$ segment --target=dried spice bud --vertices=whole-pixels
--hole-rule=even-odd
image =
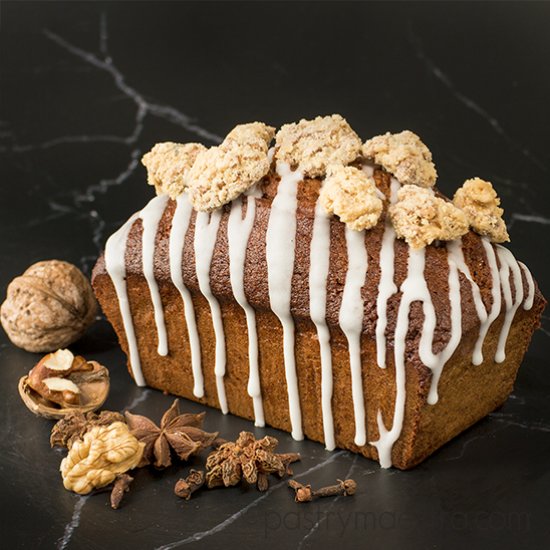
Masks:
[[[204,485],[205,481],[205,476],[203,471],[191,469],[188,476],[184,479],[181,479],[176,482],[174,489],[175,495],[188,501],[194,492]]]
[[[370,159],[381,166],[388,172],[394,175],[397,180],[403,185],[410,184],[428,188],[434,185],[438,174],[432,161],[431,152],[415,133],[407,130],[396,134],[388,133],[374,137],[366,142],[363,146],[362,151],[365,158]]]
[[[492,242],[500,243],[510,241],[505,222],[502,217],[504,212],[502,208],[499,207],[500,201],[495,190],[490,182],[478,178],[474,178],[465,181],[462,187],[456,191],[453,200],[454,205],[463,210],[467,218],[470,225],[474,231],[483,236],[487,236]]]
[[[108,411],[102,411],[98,414],[91,412],[86,413],[78,412],[72,412],[61,419],[53,426],[50,437],[50,447],[61,446],[69,449],[74,441],[82,438],[87,431],[94,426],[107,426],[115,422],[125,422],[124,416],[118,412]]]
[[[251,484],[257,484],[258,490],[266,490],[268,485],[267,475],[275,473],[281,477],[287,474],[288,465],[292,462],[300,459],[300,454],[290,453],[281,455],[274,452],[278,443],[275,438],[267,436],[257,441],[252,433],[242,431],[235,442],[228,442],[221,445],[207,457],[206,468],[207,466],[206,480],[209,488],[220,486],[230,487],[236,485],[243,480]]]
[[[134,468],[140,463],[145,445],[137,440],[130,432],[126,424],[118,421],[108,426],[95,426],[85,433],[84,437],[73,442],[68,455],[62,460],[60,468],[65,488],[80,494],[88,494],[94,489],[105,487],[114,481],[116,476]]]
[[[295,490],[295,501],[300,503],[312,501],[313,497],[311,487],[310,485],[305,485],[305,486],[294,480],[290,480],[288,484],[291,488]]]
[[[346,165],[357,159],[361,151],[361,140],[344,118],[336,114],[330,116],[318,117],[312,120],[303,119],[296,123],[283,125],[276,136],[275,155],[276,159],[298,167],[308,177],[320,177],[325,174],[328,166],[332,164],[341,165]]]
[[[330,165],[327,170],[327,175],[320,192],[320,203],[327,213],[336,215],[352,230],[359,231],[372,228],[377,224],[383,209],[383,202],[379,197],[374,179],[361,170],[352,166]]]
[[[8,286],[7,297],[1,307],[1,319],[2,325],[13,344],[31,352],[47,352],[68,346],[80,338],[95,319],[97,304],[89,281],[77,267],[64,261],[52,260],[39,262],[32,265],[20,276],[15,278]]]
[[[129,491],[129,487],[134,478],[127,474],[121,474],[116,476],[116,479],[113,486],[110,497],[110,504],[113,509],[118,509],[120,505],[125,493]]]
[[[145,444],[145,448],[140,466],[153,463],[156,468],[164,468],[171,465],[171,454],[170,449],[174,450],[180,459],[185,460],[211,445],[218,436],[218,432],[209,433],[201,429],[205,413],[195,414],[180,414],[177,398],[163,416],[159,427],[147,417],[125,412],[126,421],[132,433],[137,439]]]
[[[290,480],[288,484],[290,488],[294,489],[295,493],[295,501],[299,503],[309,502],[316,498],[335,496],[350,496],[356,493],[356,482],[350,478],[343,481],[338,479],[338,485],[323,487],[317,490],[312,490],[310,485],[305,485],[305,486],[294,480]]]
[[[169,142],[164,142],[158,143],[146,154],[142,157],[142,164],[147,168],[148,178],[148,183],[154,186],[158,195],[163,194],[167,194],[170,198],[175,199],[185,191],[186,187],[185,179],[197,156],[200,152],[207,149],[201,143],[188,143],[184,144]]]
[[[28,375],[21,378],[19,382],[19,393],[26,406],[35,414],[49,418],[61,418],[76,411],[85,412],[96,410],[105,402],[110,386],[109,372],[105,367],[94,361],[88,361],[80,356],[74,356],[69,350],[63,349],[44,356]]]

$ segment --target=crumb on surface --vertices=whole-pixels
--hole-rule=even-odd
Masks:
[[[320,177],[324,175],[328,166],[332,164],[346,165],[357,159],[361,150],[361,140],[344,118],[336,114],[328,116],[319,116],[312,120],[303,119],[296,123],[287,124],[282,126],[276,136],[275,155],[276,159],[287,163],[294,167],[298,167],[307,177]]]
[[[510,241],[505,222],[502,217],[504,210],[499,207],[500,201],[491,183],[480,178],[476,177],[465,181],[462,187],[457,190],[453,199],[453,203],[459,208],[463,210],[472,229],[480,235],[489,237],[492,242],[500,243]]]
[[[236,126],[227,136],[221,145],[209,148],[200,152],[188,173],[187,182],[190,200],[196,210],[203,211],[211,211],[233,200],[265,176],[270,169],[270,161],[268,155],[269,144],[273,138],[275,129],[262,123],[256,122]]]
[[[186,176],[193,164],[198,154],[207,149],[201,143],[188,143],[184,144],[171,142],[158,143],[147,153],[142,157],[142,164],[147,168],[148,178],[148,183],[154,186],[158,195],[163,194],[168,194],[170,198],[174,199],[185,191],[186,186],[185,181]]]
[[[423,187],[432,187],[435,183],[438,174],[432,161],[431,152],[415,133],[406,130],[396,134],[386,133],[367,140],[362,149],[363,156],[382,166],[388,172],[394,175],[397,180],[403,185],[412,184]]]
[[[468,221],[465,213],[451,203],[435,196],[431,190],[413,185],[405,185],[398,191],[398,201],[389,208],[390,217],[398,237],[403,239],[414,249],[422,248],[437,240],[448,241],[456,239],[468,232]]]
[[[327,213],[336,215],[353,230],[359,231],[374,227],[377,223],[383,210],[383,202],[377,195],[374,179],[361,170],[352,166],[330,165],[327,170],[327,176],[321,189],[320,196],[321,204]]]

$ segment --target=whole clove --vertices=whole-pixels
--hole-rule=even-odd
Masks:
[[[188,476],[185,478],[177,481],[174,488],[174,492],[177,496],[186,500],[189,500],[194,492],[204,485],[205,481],[205,476],[203,471],[191,469]]]
[[[355,494],[357,485],[355,481],[351,479],[341,480],[338,479],[338,484],[330,486],[323,487],[317,490],[312,490],[310,485],[304,485],[294,480],[290,480],[288,484],[295,492],[295,501],[299,503],[308,502],[318,497],[341,496],[350,496]]]
[[[110,501],[112,509],[118,509],[120,505],[125,493],[129,491],[129,487],[134,478],[127,474],[119,474],[116,479],[113,486],[110,497]]]

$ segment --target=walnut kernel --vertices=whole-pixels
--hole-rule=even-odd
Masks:
[[[435,183],[438,174],[432,161],[431,152],[415,133],[406,130],[396,134],[388,133],[370,138],[363,146],[362,151],[364,156],[385,168],[387,172],[392,173],[402,185],[412,184],[424,187],[432,187]]]
[[[220,146],[212,147],[199,153],[193,165],[188,174],[187,180],[190,201],[198,211],[211,211],[233,200],[256,183],[268,173],[270,166],[270,161],[268,155],[268,147],[274,135],[274,128],[258,122],[237,126],[230,132]]]
[[[510,240],[505,223],[502,217],[504,212],[502,208],[499,207],[500,201],[491,183],[476,177],[465,181],[462,187],[457,190],[452,201],[456,206],[464,211],[470,225],[474,231],[481,235],[489,237],[492,242],[502,243]]]
[[[136,467],[140,461],[143,453],[144,443],[140,443],[130,432],[128,426],[122,422],[116,422],[107,426],[94,426],[86,433],[81,440],[76,440],[72,445],[67,456],[62,460],[60,468],[65,488],[80,494],[88,494],[94,489],[106,486],[113,482],[118,475]]]
[[[198,154],[206,149],[201,143],[189,143],[183,144],[171,142],[158,143],[147,153],[142,157],[142,164],[147,168],[148,176],[148,183],[154,186],[158,195],[163,194],[167,194],[173,199],[182,194],[185,190],[186,186],[185,179]]]
[[[321,205],[330,214],[335,214],[352,229],[358,231],[371,228],[377,224],[383,209],[383,202],[377,195],[374,179],[361,170],[351,166],[332,165],[327,168],[327,176],[321,189],[320,196]]]
[[[344,118],[336,114],[323,117],[319,116],[312,120],[301,120],[297,123],[283,125],[276,136],[275,158],[298,168],[308,177],[320,177],[324,175],[328,166],[332,164],[339,164],[346,165],[357,159],[361,150],[361,140]]]
[[[453,240],[468,232],[468,222],[465,214],[453,204],[435,196],[431,190],[411,185],[405,185],[398,191],[398,201],[389,208],[390,217],[398,237],[404,239],[413,249],[422,248],[436,240]]]
[[[8,286],[7,297],[1,307],[1,319],[2,325],[13,344],[31,352],[47,352],[66,347],[80,338],[95,319],[97,305],[89,281],[77,267],[64,261],[51,260],[39,262],[31,266],[20,276],[15,278]]]

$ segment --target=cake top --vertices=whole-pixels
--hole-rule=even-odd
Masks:
[[[384,216],[393,225],[398,238],[405,240],[412,249],[422,248],[435,242],[456,240],[471,230],[496,243],[509,241],[500,201],[491,183],[477,177],[467,180],[456,192],[452,201],[437,193],[434,187],[437,175],[431,152],[416,134],[409,130],[394,134],[388,133],[370,138],[364,144],[342,116],[334,114],[283,125],[276,134],[275,128],[259,122],[237,125],[219,145],[208,148],[198,143],[181,144],[169,142],[156,144],[141,160],[148,170],[148,183],[155,186],[158,195],[164,194],[175,200],[185,192],[196,211],[213,211],[232,201],[262,181],[270,172],[272,166],[284,163],[300,173],[302,180],[315,179],[320,181],[320,204],[327,213],[335,216],[353,231],[371,230]],[[399,190],[388,197],[377,186],[371,173],[374,165],[389,173],[399,185]],[[274,147],[269,149],[274,138]]]

